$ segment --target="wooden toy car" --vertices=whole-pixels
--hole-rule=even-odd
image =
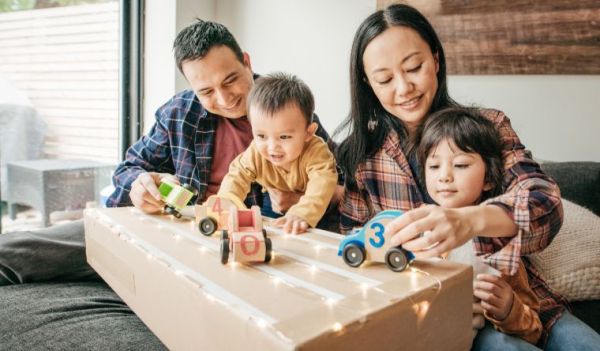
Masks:
[[[267,237],[266,230],[263,229],[261,213],[259,206],[252,206],[251,210],[245,209],[239,209],[235,206],[231,206],[229,210],[228,229],[222,231],[220,251],[222,264],[227,264],[231,253],[234,262],[270,262],[272,255],[272,246],[271,239]]]
[[[369,221],[361,228],[354,229],[351,234],[346,237],[340,242],[338,256],[342,256],[345,263],[352,267],[358,267],[366,260],[377,262],[384,262],[392,271],[399,272],[404,270],[415,257],[413,253],[404,249],[400,246],[395,247],[390,245],[389,237],[384,236],[385,227],[387,223],[401,215],[403,211],[391,210],[387,210],[379,213]]]
[[[163,211],[176,217],[177,218],[181,218],[181,209],[186,206],[191,199],[198,193],[191,185],[187,184],[179,185],[168,180],[162,180],[158,188],[162,200],[165,204]]]
[[[198,224],[199,231],[204,235],[209,236],[218,230],[227,230],[228,226],[228,221],[230,210],[232,206],[238,209],[246,209],[245,205],[240,202],[236,202],[230,199],[224,197],[220,197],[216,195],[211,195],[204,204],[195,206],[195,217]]]

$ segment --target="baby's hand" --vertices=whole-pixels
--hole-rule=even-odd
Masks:
[[[277,219],[273,222],[274,226],[282,228],[286,233],[290,234],[300,234],[306,232],[308,228],[308,223],[302,218],[292,214],[286,214],[285,216]]]
[[[510,285],[500,277],[488,274],[478,274],[477,279],[474,284],[474,296],[481,299],[481,305],[486,312],[493,318],[499,321],[504,320],[508,315],[512,307],[513,301],[513,291]]]

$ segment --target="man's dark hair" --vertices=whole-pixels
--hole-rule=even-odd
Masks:
[[[428,156],[444,139],[451,140],[462,151],[468,153],[476,153],[481,156],[486,167],[485,182],[493,185],[492,189],[483,193],[482,200],[502,194],[502,182],[504,173],[502,151],[503,145],[498,131],[493,123],[481,115],[477,109],[462,107],[451,107],[440,110],[429,116],[425,123],[420,126],[417,154],[421,175],[425,176],[425,164]]]
[[[175,59],[178,68],[182,73],[182,64],[187,61],[199,59],[203,58],[212,47],[223,45],[231,49],[234,53],[240,62],[243,62],[243,53],[237,42],[229,30],[223,25],[218,23],[197,19],[197,21],[180,31],[174,41],[173,47]]]
[[[297,105],[307,121],[307,125],[311,123],[314,110],[314,98],[308,86],[300,79],[293,75],[278,72],[258,78],[250,92],[247,103],[249,112],[251,106],[258,108],[265,113],[270,116],[292,103]]]

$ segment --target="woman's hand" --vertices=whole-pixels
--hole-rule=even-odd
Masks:
[[[271,207],[274,212],[282,214],[286,212],[291,207],[296,204],[299,200],[304,194],[295,192],[287,192],[272,188],[268,188],[267,191],[271,200]]]
[[[273,221],[273,225],[277,227],[281,227],[287,233],[296,234],[300,234],[306,232],[309,226],[307,222],[302,218],[298,216],[291,214],[286,214],[285,216],[277,219]]]
[[[457,209],[444,208],[434,205],[428,205],[415,209],[411,210],[387,224],[385,234],[386,236],[391,235],[391,243],[395,246],[400,245],[404,248],[411,251],[419,258],[433,257],[437,257],[444,253],[460,246],[470,240],[474,234],[473,225],[468,215],[469,211],[464,211],[465,208]],[[428,235],[424,236],[420,234],[429,231]]]
[[[167,179],[179,185],[178,179],[173,175],[165,173],[147,172],[139,174],[132,184],[131,190],[129,194],[131,200],[134,206],[147,213],[157,213],[163,210],[164,205],[157,187],[160,183],[162,179]]]

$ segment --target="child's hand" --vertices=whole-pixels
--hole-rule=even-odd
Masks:
[[[508,315],[512,307],[513,301],[513,291],[510,285],[500,277],[488,274],[478,274],[477,279],[474,284],[474,296],[481,299],[481,305],[485,311],[493,318],[499,321],[504,320]]]
[[[302,218],[292,214],[286,214],[285,216],[277,219],[273,222],[274,226],[281,227],[287,233],[296,234],[300,234],[306,232],[308,228],[308,223]]]

